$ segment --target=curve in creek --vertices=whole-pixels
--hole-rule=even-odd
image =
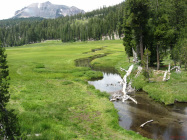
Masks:
[[[144,92],[136,92],[131,94],[131,97],[135,98],[138,101],[138,105],[129,100],[122,103],[121,101],[113,103],[118,112],[120,118],[119,121],[120,126],[128,130],[132,130],[146,137],[154,139],[165,140],[183,140],[187,139],[187,103],[178,103],[169,106],[165,106],[155,101],[148,97],[148,95]],[[123,79],[118,75],[114,69],[102,69],[104,68],[99,69],[95,69],[91,67],[90,62],[94,59],[100,57],[104,57],[102,56],[95,56],[90,58],[80,59],[75,60],[76,66],[83,66],[90,67],[95,70],[103,71],[103,78],[99,80],[92,81],[88,81],[88,83],[95,86],[95,88],[101,91],[105,91],[111,94],[111,95],[115,92],[121,92],[122,86],[118,83]],[[148,123],[142,128],[140,128],[140,125],[149,120],[155,120],[151,123]]]
[[[138,104],[136,104],[129,100],[122,103],[121,101],[115,102],[114,103],[115,108],[118,110],[118,115],[119,113],[120,118],[119,122],[120,126],[128,130],[132,130],[146,137],[154,139],[161,139],[165,140],[178,139],[184,140],[187,139],[187,104],[185,103],[177,103],[174,105],[169,106],[165,106],[157,102],[156,102],[150,98],[148,96],[145,92],[136,92],[131,94],[131,97],[135,98],[138,102]],[[103,79],[99,80],[92,81],[88,81],[88,83],[95,86],[95,88],[100,90],[101,91],[105,91],[112,94],[112,93],[117,92],[121,92],[122,87],[119,83],[119,81],[123,79],[117,74],[107,73],[103,73]],[[140,125],[149,120],[155,120],[151,123],[147,123],[142,129]]]

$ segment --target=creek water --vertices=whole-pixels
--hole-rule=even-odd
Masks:
[[[148,138],[154,139],[165,140],[187,140],[187,103],[175,103],[174,105],[166,106],[157,102],[150,98],[147,93],[143,92],[135,92],[129,95],[134,98],[135,98],[138,104],[136,104],[130,100],[128,100],[123,103],[120,101],[114,102],[114,107],[118,110],[119,118],[119,125],[125,129],[134,131]],[[103,78],[99,80],[89,81],[87,82],[92,85],[97,89],[110,93],[111,95],[116,92],[122,92],[122,87],[119,83],[122,79],[113,68],[108,69],[91,67],[90,63],[93,59],[107,55],[105,54],[103,55],[97,55],[87,58],[79,59],[75,60],[75,65],[79,67],[79,66],[84,67],[90,67],[94,70],[101,71],[103,72]],[[141,129],[140,125],[149,120],[155,120],[152,122],[147,124]]]
[[[147,93],[143,92],[136,92],[131,94],[130,95],[130,96],[136,99],[138,103],[139,104],[136,104],[130,100],[128,100],[123,103],[121,101],[115,102],[114,103],[115,108],[118,110],[119,117],[119,123],[121,127],[128,130],[132,130],[146,137],[154,139],[165,140],[183,140],[187,139],[187,104],[185,103],[177,103],[173,105],[167,106],[165,106],[155,101],[148,97]],[[100,90],[101,91],[105,91],[111,94],[111,95],[115,92],[121,92],[122,86],[118,82],[122,80],[120,76],[120,75],[114,73],[104,72],[103,74],[103,78],[99,80],[92,81],[88,81],[88,83],[95,86],[95,88]],[[149,120],[155,120],[152,122],[147,124],[142,128],[141,129],[140,125]]]

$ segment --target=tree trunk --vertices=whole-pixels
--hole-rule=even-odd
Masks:
[[[159,53],[159,45],[157,43],[157,70],[161,69],[160,68]]]
[[[140,49],[138,44],[136,47],[137,58],[138,57],[140,56]]]
[[[141,58],[141,62],[143,59],[143,36],[141,32],[140,39],[140,48]]]
[[[147,72],[148,70],[148,66],[149,62],[148,57],[148,53],[147,55],[147,63],[146,61],[147,65],[146,64],[147,68]]]

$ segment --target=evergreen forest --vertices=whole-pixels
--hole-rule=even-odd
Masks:
[[[151,52],[150,63],[152,65],[156,63],[159,70],[160,66],[160,60],[166,57],[172,58],[176,64],[178,62],[186,65],[186,49],[187,16],[187,2],[183,0],[126,0],[126,1],[114,6],[101,8],[84,14],[79,14],[72,16],[61,17],[56,19],[28,18],[1,20],[0,23],[0,40],[4,47],[20,46],[21,45],[39,42],[46,40],[62,40],[62,42],[68,42],[81,41],[114,39],[123,37],[125,49],[129,57],[132,56],[132,48],[138,52],[139,58],[143,59],[143,55],[146,48]]]

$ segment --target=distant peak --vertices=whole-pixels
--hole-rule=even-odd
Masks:
[[[73,6],[74,7],[70,7],[63,5],[52,4],[50,1],[45,1],[47,2],[39,3],[34,3],[28,6],[23,9],[16,11],[15,16],[13,17],[18,18],[25,18],[34,17],[51,18],[57,18],[61,16],[72,15],[74,15],[80,13],[84,13],[84,11]]]
[[[52,3],[49,1],[45,1],[47,2],[43,2],[46,3]]]
[[[49,1],[47,1],[43,3],[49,4],[53,4]]]

